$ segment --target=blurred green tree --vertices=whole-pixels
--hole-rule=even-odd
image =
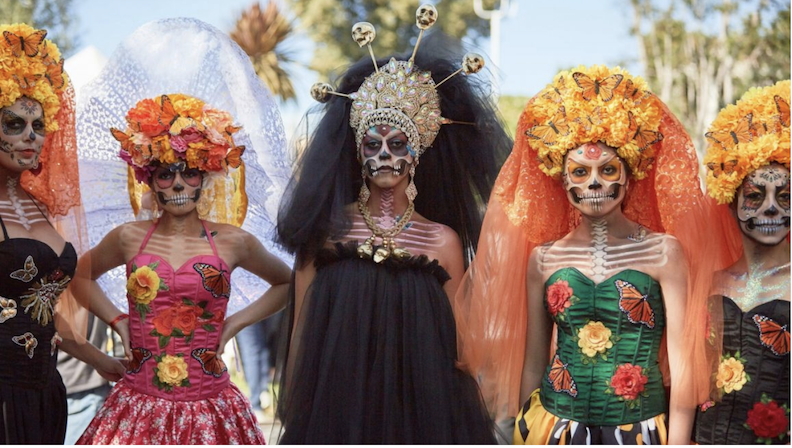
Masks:
[[[645,77],[653,90],[678,116],[692,137],[701,158],[706,149],[705,132],[721,108],[736,101],[751,86],[765,86],[790,77],[790,3],[772,0],[630,0],[633,16],[633,34],[638,38],[640,62],[644,70]]]
[[[79,44],[78,33],[78,23],[72,0],[0,0],[0,23],[26,23],[35,28],[48,30],[47,38],[57,45],[63,57],[69,57]]]
[[[275,2],[270,1],[263,12],[258,2],[242,12],[230,36],[249,56],[257,74],[265,83],[273,94],[278,96],[282,101],[296,100],[296,98],[290,75],[284,66],[293,62],[291,52],[284,48],[284,43],[293,33],[292,21],[282,14]]]
[[[330,76],[336,70],[366,55],[366,50],[358,47],[351,37],[351,30],[354,23],[364,21],[372,23],[376,27],[377,36],[372,46],[377,57],[383,57],[392,53],[406,53],[412,49],[418,34],[418,30],[415,24],[415,13],[420,4],[418,0],[395,2],[391,0],[289,0],[290,7],[300,20],[300,27],[306,31],[317,44],[310,68],[320,73],[324,77]],[[489,23],[475,15],[472,0],[438,0],[424,3],[433,3],[437,10],[439,19],[435,26],[448,35],[458,38],[467,37],[475,41],[488,34]],[[498,5],[498,0],[484,0],[484,7],[490,9]]]

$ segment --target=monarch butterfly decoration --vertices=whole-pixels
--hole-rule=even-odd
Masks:
[[[563,363],[557,353],[554,356],[548,376],[548,381],[555,392],[564,392],[573,397],[577,396],[578,392],[576,384],[567,368],[568,364]]]
[[[778,356],[784,356],[788,354],[790,350],[790,332],[787,325],[782,326],[768,317],[757,314],[753,316],[753,320],[759,329],[761,344],[765,347],[770,349],[772,353]]]
[[[13,77],[21,89],[29,89],[34,87],[38,81],[43,75],[41,74],[37,74],[30,78],[24,76],[20,78],[14,73]]]
[[[183,117],[178,114],[174,107],[170,98],[166,95],[162,95],[162,109],[158,120],[160,124],[169,128],[169,133],[172,135],[177,135],[181,133],[181,131],[189,127],[196,127],[199,131],[203,131],[204,129],[203,125],[188,117]]]
[[[230,285],[229,281],[224,275],[227,271],[219,269],[211,265],[204,263],[195,263],[193,267],[201,276],[203,280],[203,287],[212,294],[214,298],[224,297],[228,298],[230,294]]]
[[[641,324],[651,329],[655,327],[655,314],[651,306],[648,301],[648,295],[643,295],[635,286],[628,282],[616,279],[615,285],[619,293],[619,307],[622,312],[626,314],[628,320],[634,324]]]
[[[651,92],[641,90],[641,89],[635,86],[632,80],[628,80],[625,85],[625,92],[624,96],[626,100],[632,100],[636,105],[640,104],[645,99],[651,96]]]
[[[590,77],[583,73],[575,72],[572,76],[577,85],[581,88],[583,97],[587,102],[598,96],[605,102],[612,100],[615,89],[619,86],[623,79],[623,75],[619,74],[611,75],[601,80],[597,79],[592,80]]]
[[[25,260],[23,268],[12,272],[10,275],[11,278],[27,283],[33,280],[39,271],[34,262],[33,257],[29,255]]]
[[[245,150],[245,146],[236,146],[231,149],[227,155],[223,163],[228,165],[228,167],[236,169],[243,163],[241,157]]]
[[[65,59],[61,58],[59,62],[56,65],[58,66],[53,70],[49,70],[46,77],[52,87],[56,89],[59,89],[63,87],[65,83],[64,72],[64,65]]]
[[[585,119],[580,117],[575,119],[574,121],[581,125],[586,131],[590,131],[596,125],[601,125],[603,122],[602,110],[601,106],[597,106],[594,110],[591,115],[586,116]]]
[[[663,138],[662,133],[643,129],[638,123],[632,112],[628,112],[629,125],[628,126],[628,137],[633,141],[635,141],[639,151],[642,152],[654,144],[660,142]]]
[[[557,160],[559,156],[553,157],[556,153],[550,153],[544,156],[537,156],[539,162],[543,164],[547,170],[551,170],[555,166],[561,165],[561,161]]]
[[[790,127],[790,105],[786,100],[779,96],[775,94],[774,98],[777,109],[779,113],[779,119],[781,123],[784,127]]]
[[[741,119],[738,122],[735,128],[730,131],[713,131],[705,133],[705,137],[716,144],[719,144],[724,150],[729,150],[737,146],[738,144],[752,141],[753,135],[751,131],[753,127],[752,124],[753,114],[749,113]]]
[[[710,171],[712,171],[714,177],[717,178],[722,174],[728,175],[733,173],[738,163],[736,159],[718,163],[712,162],[707,163],[707,166]]]
[[[638,172],[646,172],[651,168],[653,163],[654,163],[655,159],[654,157],[644,157],[639,161],[637,169]]]
[[[141,370],[143,363],[150,359],[152,356],[151,350],[140,347],[131,349],[132,355],[132,359],[128,362],[127,373],[137,373]]]
[[[560,106],[553,118],[545,125],[536,125],[526,131],[526,135],[532,138],[540,140],[546,145],[551,146],[555,144],[558,136],[565,136],[570,134],[570,127],[566,119],[566,114],[564,106]]]
[[[204,348],[197,349],[194,349],[191,354],[193,358],[199,361],[204,372],[217,378],[221,377],[223,373],[227,371],[227,368],[225,364],[219,356],[217,356],[217,352]]]
[[[25,36],[21,36],[9,31],[3,31],[4,40],[17,58],[24,54],[29,57],[36,57],[39,53],[39,47],[44,41],[47,34],[47,30],[39,30]]]
[[[770,132],[770,130],[765,122],[761,122],[759,123],[753,123],[751,127],[752,134],[756,137],[760,137]],[[780,117],[775,117],[774,121],[778,120],[780,123]]]
[[[565,84],[565,77],[560,77],[558,82],[558,86],[553,86],[551,90],[546,93],[541,96],[546,99],[560,104],[562,100],[568,89]]]

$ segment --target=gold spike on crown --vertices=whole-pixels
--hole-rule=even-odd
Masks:
[[[441,116],[439,96],[436,88],[452,77],[463,72],[467,75],[479,72],[484,67],[484,57],[475,53],[465,54],[461,68],[435,85],[431,72],[420,70],[413,62],[425,30],[434,25],[438,16],[436,9],[431,5],[425,4],[416,9],[416,24],[421,31],[409,61],[399,61],[393,58],[383,67],[378,67],[371,45],[376,36],[376,31],[373,25],[367,22],[358,22],[352,28],[352,36],[361,48],[366,45],[374,63],[375,72],[365,79],[358,91],[348,95],[335,92],[331,85],[326,83],[315,83],[311,89],[311,96],[319,102],[327,102],[332,94],[352,99],[350,126],[355,130],[356,142],[359,147],[368,129],[374,126],[386,124],[396,127],[406,134],[411,147],[416,149],[416,155],[420,156],[426,148],[430,147],[443,124],[472,124],[445,119]]]

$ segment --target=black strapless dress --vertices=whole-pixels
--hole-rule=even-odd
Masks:
[[[57,334],[54,323],[54,307],[59,296],[65,289],[75,272],[77,261],[76,251],[70,243],[66,243],[62,254],[58,255],[46,243],[26,238],[10,239],[4,224],[0,218],[4,239],[0,244],[0,355],[0,402],[3,412],[0,416],[0,440],[7,444],[64,444],[67,415],[66,392],[63,382],[56,369],[57,359]]]
[[[355,243],[322,250],[315,262],[317,273],[305,297],[302,341],[296,355],[294,375],[281,410],[284,429],[280,444],[478,444],[495,443],[492,426],[475,380],[455,366],[457,358],[456,329],[452,308],[442,286],[450,277],[436,261],[429,261],[426,256],[414,257],[404,262],[389,259],[380,264],[358,258]]]
[[[789,413],[784,408],[789,408],[790,396],[789,319],[790,315],[790,301],[775,300],[759,305],[744,313],[731,298],[723,296],[723,359],[735,359],[730,362],[743,364],[746,378],[740,389],[725,392],[720,402],[703,404],[697,412],[694,439],[698,444],[754,444],[758,443],[789,444]]]

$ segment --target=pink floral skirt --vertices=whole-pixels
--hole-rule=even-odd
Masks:
[[[137,392],[127,386],[123,380],[114,387],[103,406],[76,444],[109,445],[113,444],[130,445],[185,445],[200,444],[205,445],[264,444],[265,440],[247,399],[232,383],[213,398],[195,401],[172,401]]]

